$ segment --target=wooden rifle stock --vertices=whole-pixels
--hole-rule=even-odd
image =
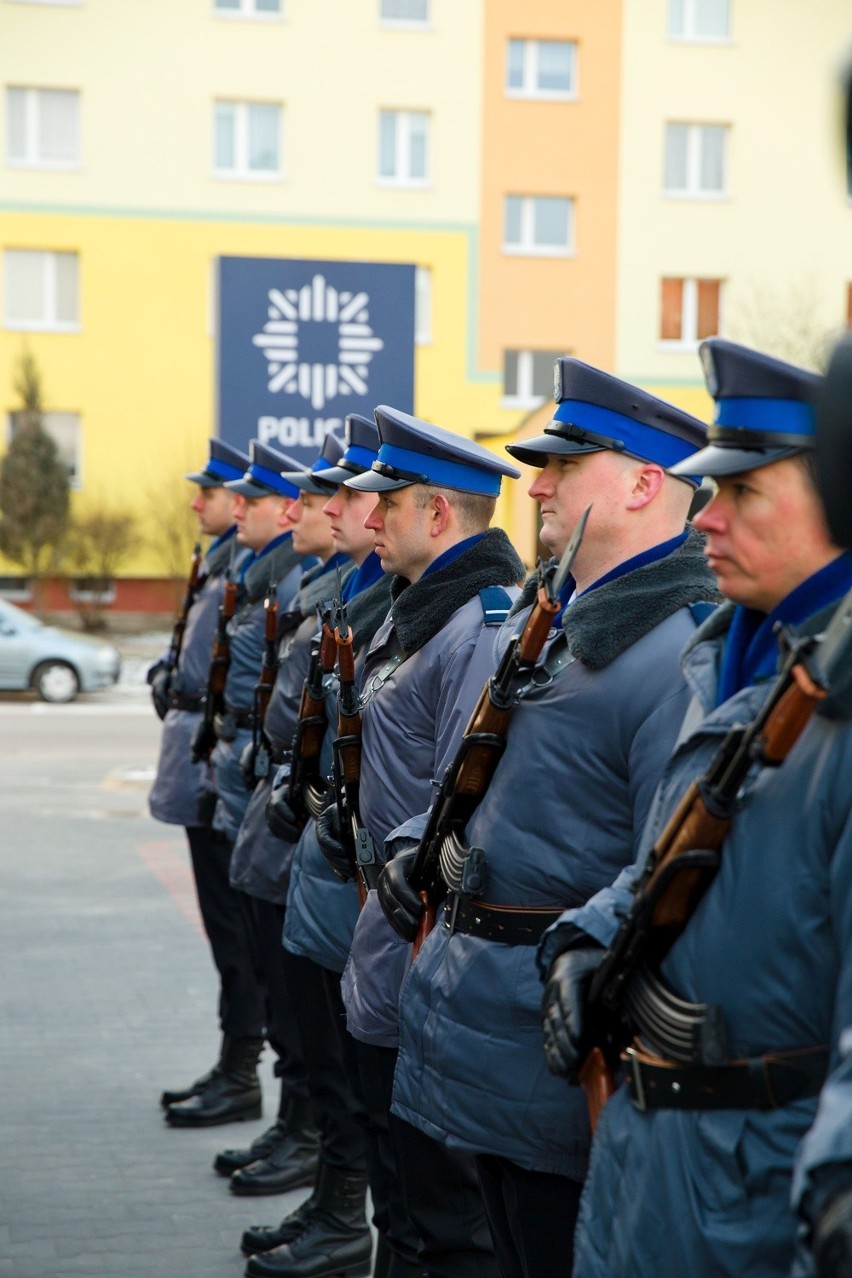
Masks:
[[[174,671],[177,667],[182,649],[183,641],[189,613],[198,591],[200,573],[202,561],[201,543],[196,543],[186,588],[180,609],[175,619],[168,652],[166,658],[166,663],[170,671]]]
[[[603,1106],[616,1088],[615,1069],[622,1041],[621,1009],[625,987],[640,961],[646,959],[658,964],[685,927],[718,870],[722,845],[732,822],[735,801],[751,766],[756,762],[764,766],[780,766],[791,751],[819,703],[829,694],[810,674],[804,662],[813,645],[808,641],[791,645],[774,688],[756,719],[751,724],[731,729],[702,777],[691,783],[654,845],[645,869],[634,890],[634,902],[592,980],[587,1009],[597,1040],[578,1073],[586,1096],[592,1131]]]
[[[320,756],[327,728],[325,708],[325,679],[334,669],[337,649],[332,621],[332,608],[323,611],[319,636],[313,642],[310,664],[302,689],[296,731],[293,739],[290,775],[288,785],[288,802],[295,815],[304,823],[311,814],[306,799],[306,789],[320,780]]]
[[[193,747],[192,754],[195,762],[209,758],[216,743],[214,724],[215,715],[224,713],[224,693],[230,661],[230,642],[227,630],[228,624],[235,614],[238,589],[237,582],[229,575],[226,580],[212,647],[201,732]]]

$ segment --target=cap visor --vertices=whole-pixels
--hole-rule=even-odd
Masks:
[[[185,475],[185,479],[203,488],[210,488],[222,486],[226,482],[222,479],[217,479],[204,472],[194,472]]]
[[[277,493],[269,487],[257,485],[245,479],[226,482],[223,486],[230,491],[242,496],[249,498],[259,498],[273,495],[282,496],[285,494]]]
[[[544,466],[548,455],[586,454],[605,450],[604,445],[587,444],[565,438],[555,433],[549,433],[524,441],[519,444],[506,445],[506,451],[524,464],[540,467]]]
[[[320,481],[324,484],[335,487],[339,486],[343,484],[364,472],[360,470],[347,469],[341,466],[338,466],[313,472],[314,479]]]
[[[681,478],[717,477],[741,473],[759,468],[795,454],[802,450],[796,449],[742,449],[710,445],[673,466],[668,469],[667,474]]]
[[[319,482],[315,472],[282,472],[282,478],[287,482],[302,492],[323,495],[327,495],[335,485],[326,481]]]
[[[345,486],[354,490],[380,492],[398,489],[412,485],[413,481],[405,480],[394,480],[371,469],[359,475],[348,478],[345,482]]]

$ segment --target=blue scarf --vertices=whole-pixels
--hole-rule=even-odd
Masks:
[[[775,623],[779,621],[789,626],[798,626],[815,613],[837,601],[852,587],[852,555],[844,553],[802,582],[768,614],[739,605],[735,608],[725,644],[717,691],[717,704],[721,705],[741,689],[772,678],[778,669],[779,645],[774,630]]]
[[[249,568],[255,563],[270,553],[287,539],[292,537],[292,532],[287,531],[281,534],[268,543],[260,552],[250,552],[240,566],[239,577],[239,581],[242,583]],[[302,561],[308,566],[317,561],[313,558],[309,562],[308,560]]]
[[[440,569],[450,565],[478,541],[483,539],[485,533],[476,534],[457,543],[444,552],[427,567],[422,575],[424,577]]]
[[[225,533],[213,539],[208,549],[208,555],[215,551],[222,545],[236,535],[237,527],[234,523]]]
[[[343,601],[347,602],[379,580],[384,574],[380,557],[373,550],[348,578],[343,589]]]

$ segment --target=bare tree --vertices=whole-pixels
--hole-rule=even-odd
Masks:
[[[138,546],[138,531],[136,517],[127,512],[111,509],[102,504],[92,505],[72,519],[64,549],[64,562],[75,578],[74,601],[83,628],[89,632],[104,629],[106,625],[105,606],[119,567]]]

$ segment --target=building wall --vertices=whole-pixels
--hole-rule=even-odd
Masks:
[[[625,0],[620,156],[616,370],[622,375],[665,393],[705,418],[710,410],[694,348],[677,350],[660,345],[660,280],[663,276],[717,278],[725,280],[721,333],[797,362],[819,366],[826,344],[846,319],[846,285],[852,274],[852,211],[847,197],[838,124],[838,70],[852,35],[852,20],[846,0],[825,0],[816,7],[769,0],[730,0],[730,38],[722,43],[685,43],[666,38],[666,0]],[[662,192],[664,122],[722,123],[731,126],[726,197],[706,200],[665,197]]]

